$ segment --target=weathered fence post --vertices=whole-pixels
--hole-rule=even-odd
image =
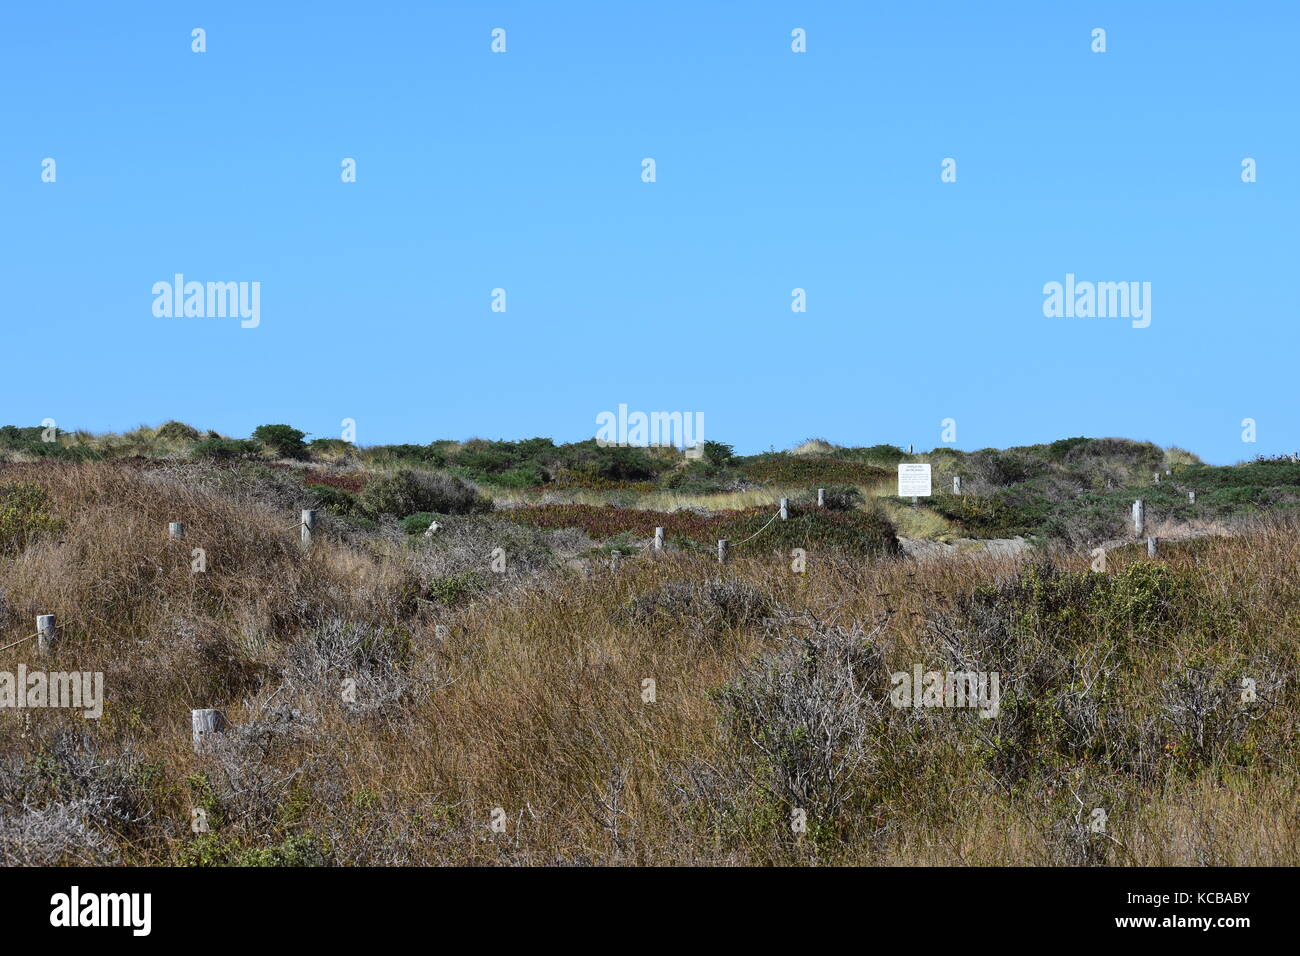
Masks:
[[[317,512],[314,510],[303,510],[301,513],[301,541],[304,546],[310,546],[312,541],[312,535],[315,527]]]
[[[1188,491],[1188,497],[1189,503],[1194,505],[1196,501],[1196,491]]]
[[[168,526],[169,537],[173,539],[184,539],[185,535],[185,526],[183,522],[170,522]]]
[[[782,520],[787,520],[789,515],[788,502],[788,498],[781,498],[779,504],[779,515]]]
[[[611,551],[611,570],[615,572],[619,570],[620,565],[621,551],[616,549]]]
[[[953,476],[953,492],[956,496],[961,494],[961,480],[960,476]]]
[[[1159,472],[1154,472],[1154,483],[1160,483],[1160,479],[1161,477]]]
[[[654,536],[653,551],[662,551],[664,544],[664,527],[656,527],[654,531]]]
[[[825,507],[825,489],[820,487],[817,491],[817,507]]]
[[[192,714],[192,737],[194,752],[201,753],[207,749],[209,736],[222,732],[226,726],[225,716],[221,711],[214,709],[193,709]]]
[[[1132,515],[1135,533],[1139,538],[1143,534],[1145,522],[1144,519],[1144,502],[1140,499],[1135,501],[1132,507]]]
[[[907,451],[907,454],[911,455],[914,453],[913,449],[913,445],[909,443]]]
[[[1147,553],[1148,557],[1153,559],[1158,556],[1158,537],[1150,536],[1147,539]]]
[[[53,613],[37,616],[37,649],[40,656],[48,655],[52,650],[54,644],[56,631],[56,617]]]
[[[728,553],[728,541],[725,539],[718,539],[717,548],[718,564],[724,564],[726,561]]]

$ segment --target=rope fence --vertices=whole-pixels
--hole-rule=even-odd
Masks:
[[[39,631],[29,636],[13,642],[0,648],[0,652],[10,649],[38,637],[41,633]]]
[[[733,546],[738,547],[747,543],[762,534],[780,516],[780,512],[778,509],[765,525],[753,534],[739,542]]]

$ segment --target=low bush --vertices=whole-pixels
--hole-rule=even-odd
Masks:
[[[252,437],[261,443],[279,458],[305,459],[307,453],[307,447],[303,440],[305,433],[286,424],[268,424],[255,427]]]
[[[196,442],[200,440],[201,434],[197,429],[185,423],[173,420],[165,423],[157,429],[157,438],[165,441],[176,442]]]
[[[422,534],[428,530],[437,518],[435,514],[428,512],[418,512],[402,519],[399,523],[405,533],[412,535]]]
[[[424,598],[430,602],[449,607],[456,607],[465,604],[470,598],[484,590],[485,583],[483,574],[478,571],[470,570],[430,580],[424,586]]]
[[[305,489],[311,495],[314,507],[326,510],[334,514],[341,515],[352,514],[357,506],[357,501],[355,496],[344,489],[321,484],[308,484]]]
[[[734,457],[734,447],[730,444],[714,441],[704,441],[702,451],[705,461],[714,466],[723,466]]]
[[[59,531],[63,526],[63,521],[51,513],[52,505],[48,493],[39,485],[28,482],[21,482],[6,487],[0,486],[0,553],[20,551],[35,537],[41,533]]]
[[[258,443],[248,440],[226,438],[209,434],[207,438],[195,444],[190,451],[194,457],[221,461],[244,460],[252,460],[260,457],[260,447]]]
[[[415,472],[408,470],[400,470],[389,474],[378,476],[369,481],[358,497],[358,505],[365,514],[373,518],[386,515],[400,518],[422,512],[445,514],[471,514],[492,511],[491,501],[480,496],[474,488],[458,478],[444,473]]]
[[[682,466],[661,475],[659,481],[661,487],[683,494],[711,494],[737,490],[748,484],[738,470],[728,467],[720,467],[707,461],[689,461]]]
[[[308,443],[307,449],[311,457],[328,458],[338,458],[356,451],[356,446],[349,442],[335,438],[317,438]]]

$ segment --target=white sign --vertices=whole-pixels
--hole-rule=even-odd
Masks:
[[[904,497],[931,496],[931,486],[931,465],[927,463],[922,464],[912,463],[899,463],[898,468],[898,496]]]

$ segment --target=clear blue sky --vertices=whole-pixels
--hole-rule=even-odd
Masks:
[[[961,449],[1110,434],[1184,446],[1217,463],[1297,449],[1297,232],[1300,228],[1300,14],[1296,3],[997,2],[313,3],[52,2],[8,6],[0,39],[0,259],[6,296],[0,422],[112,431],[177,418],[239,436],[272,421],[331,437],[352,417],[362,444],[454,438],[592,437],[601,410],[704,411],[707,435],[749,453],[819,435],[841,443],[940,445],[940,420],[954,417]],[[261,327],[242,330],[237,319],[154,317],[152,285],[179,272],[191,280],[261,282]],[[1152,322],[1043,317],[1043,285],[1071,272],[1084,280],[1152,282]],[[1257,159],[1258,183],[1241,183],[1242,158]],[[808,313],[791,313],[792,288],[807,289]],[[939,182],[944,157],[958,160],[958,182]],[[357,183],[339,181],[343,158],[357,159]],[[793,28],[807,30],[808,53],[790,52]],[[1258,444],[1240,441],[1245,417],[1258,421]],[[207,30],[207,53],[191,53],[192,28]],[[1090,51],[1092,28],[1107,30],[1107,53]],[[40,182],[43,158],[57,160],[57,183]],[[494,287],[506,288],[508,312],[489,310]],[[657,183],[641,182],[642,158],[657,160]],[[495,27],[507,30],[507,54],[490,52]]]

